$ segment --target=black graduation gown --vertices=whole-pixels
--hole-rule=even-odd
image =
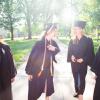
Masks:
[[[100,100],[100,46],[98,51],[99,52],[97,52],[94,60],[92,69],[91,69],[97,76],[95,87],[94,92],[93,100]]]
[[[77,40],[71,40],[69,44],[68,50],[67,61],[70,62],[71,62],[72,71],[74,79],[76,93],[77,91],[79,94],[83,94],[85,87],[85,78],[87,71],[87,65],[91,65],[94,57],[94,52],[92,39],[88,38],[85,36],[83,36],[80,40],[79,39],[77,43]],[[83,63],[80,64],[80,63],[75,62],[75,63],[71,61],[71,56],[74,55],[76,59],[82,58],[83,59]],[[79,79],[80,76],[80,81]]]
[[[40,72],[42,63],[43,63],[43,59],[45,46],[45,39],[43,38],[42,40],[37,42],[33,48],[29,57],[27,64],[26,69],[25,69],[27,74],[32,75],[33,75],[33,79],[30,81],[29,82],[29,89],[28,96],[28,100],[37,100],[38,97],[40,97],[41,93],[44,92],[45,82],[47,79],[47,91],[46,95],[49,96],[53,93],[54,93],[53,78],[53,77],[50,72],[50,59],[51,55],[54,62],[55,61],[56,63],[55,56],[59,51],[59,48],[55,41],[53,41],[52,39],[51,44],[56,47],[56,49],[53,53],[53,51],[49,51],[46,47],[46,54],[44,66],[44,69],[40,77],[37,77],[37,74]],[[50,44],[46,39],[46,46]],[[53,66],[53,61],[52,63],[52,69],[54,69]]]
[[[11,51],[8,45],[7,45],[0,43],[0,100],[12,100],[12,96],[11,85],[11,79],[15,77],[16,73],[16,68],[15,68],[12,56]]]

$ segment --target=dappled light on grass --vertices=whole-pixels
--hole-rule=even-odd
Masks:
[[[19,64],[24,62],[25,55],[26,57],[28,53],[29,54],[34,44],[37,40],[35,39],[31,39],[33,40],[20,40],[12,41],[8,40],[6,41],[10,46],[13,53],[13,54],[16,64],[21,65]]]

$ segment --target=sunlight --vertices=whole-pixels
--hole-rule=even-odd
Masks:
[[[67,8],[63,10],[62,15],[62,20],[66,23],[72,23],[75,19],[76,14],[75,11],[74,12],[72,8]]]
[[[55,15],[53,15],[52,23],[53,21],[53,23],[57,23],[58,21],[58,17]]]

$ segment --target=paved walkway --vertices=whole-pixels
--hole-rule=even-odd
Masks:
[[[67,46],[63,45],[65,44],[60,43],[59,44],[61,51],[56,57],[56,58],[58,62],[59,63],[55,64],[55,70],[54,79],[55,93],[52,95],[50,100],[78,100],[75,98],[73,98],[74,89],[73,85],[74,87],[73,79],[71,71],[71,68],[69,62],[68,64],[66,60],[67,52]],[[16,76],[16,80],[13,84],[13,96],[14,100],[27,100],[28,89],[27,85],[28,87],[27,75],[25,73],[25,67],[26,63],[24,63],[18,71],[17,78]],[[89,70],[86,78],[86,87],[84,95],[84,100],[92,100],[93,92],[93,90],[95,82],[92,77],[94,76],[92,74]],[[45,100],[45,95],[44,92],[38,100]]]

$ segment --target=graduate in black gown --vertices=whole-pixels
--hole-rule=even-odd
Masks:
[[[83,29],[85,28],[85,24],[87,24],[83,21],[77,21],[74,23],[73,32],[74,38],[70,40],[69,46],[68,48],[68,52],[67,61],[70,62],[71,62],[72,73],[73,75],[75,87],[75,90],[76,94],[75,92],[74,97],[78,97],[80,99],[78,100],[83,100],[83,95],[85,88],[85,79],[87,72],[87,66],[92,64],[92,63],[94,56],[94,52],[92,39],[85,36],[84,33]]]
[[[13,82],[16,74],[16,69],[14,64],[12,55],[11,50],[7,44],[5,44],[2,38],[2,36],[0,36],[0,100],[13,100],[12,95],[11,83]]]
[[[96,77],[95,75],[96,81],[96,82],[94,90],[93,100],[100,100],[100,46],[96,54],[93,64],[92,71],[95,73]]]
[[[48,24],[45,30],[45,34],[41,40],[36,43],[32,50],[28,60],[26,68],[26,72],[28,75],[29,83],[28,100],[36,100],[40,97],[43,92],[47,93],[46,94],[46,100],[49,100],[49,96],[51,96],[54,92],[53,75],[54,69],[53,62],[56,62],[55,55],[59,52],[59,48],[57,44],[53,39],[53,38],[56,34],[57,32],[57,28],[56,24]]]

